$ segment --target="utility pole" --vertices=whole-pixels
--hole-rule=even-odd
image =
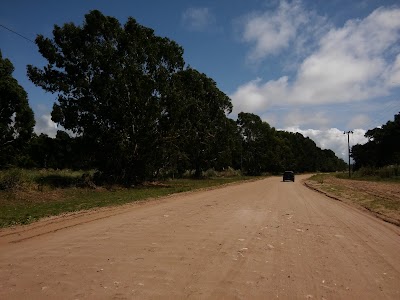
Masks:
[[[347,134],[348,138],[348,157],[349,173],[349,179],[351,176],[351,171],[350,156],[350,151],[349,136],[350,133],[353,134],[353,131],[344,131],[344,134]]]

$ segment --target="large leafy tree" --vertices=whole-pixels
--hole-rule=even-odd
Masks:
[[[227,116],[232,110],[232,106],[230,98],[219,90],[216,84],[212,79],[192,68],[187,69],[177,73],[173,77],[170,98],[165,101],[165,110],[162,120],[163,126],[166,130],[165,134],[166,148],[179,155],[176,159],[178,169],[183,169],[185,168],[195,170],[196,177],[201,176],[202,170],[212,167],[220,167],[219,162],[225,159],[229,151],[229,141],[232,125]]]
[[[274,159],[273,154],[274,147],[273,140],[273,130],[268,123],[262,121],[260,117],[254,114],[241,112],[238,116],[237,123],[239,131],[242,137],[241,167],[244,172],[250,175],[260,175],[262,172],[271,171],[271,164]]]
[[[86,15],[82,27],[69,22],[60,27],[55,24],[52,39],[40,35],[35,39],[40,52],[49,63],[43,68],[28,65],[28,76],[37,85],[50,92],[57,93],[58,97],[52,112],[52,119],[84,140],[88,151],[94,153],[98,169],[104,174],[116,181],[128,184],[151,177],[158,168],[159,159],[162,155],[162,139],[159,119],[163,111],[162,100],[167,95],[172,75],[183,68],[183,49],[173,41],[155,35],[153,30],[137,23],[132,17],[122,26],[117,19],[107,16],[96,10]]]
[[[0,50],[0,168],[15,165],[24,153],[27,143],[31,137],[35,123],[33,112],[29,105],[26,92],[18,83],[16,79],[12,76],[14,69],[13,64],[7,59],[2,57],[2,54]]]

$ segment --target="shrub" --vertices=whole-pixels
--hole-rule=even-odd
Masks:
[[[26,182],[26,180],[22,171],[23,170],[17,169],[9,169],[11,170],[7,170],[0,172],[0,190],[14,190],[23,187]]]
[[[372,167],[368,166],[369,167],[364,167],[360,168],[356,173],[355,171],[356,176],[364,177],[369,176],[375,176],[376,174],[376,169]]]
[[[399,171],[400,167],[399,165],[391,165],[378,169],[377,171],[377,175],[382,178],[393,178],[399,176],[400,170]]]
[[[226,177],[230,177],[241,176],[241,172],[240,170],[236,170],[231,167],[227,167],[229,168],[222,170],[224,171],[219,172],[219,176]]]
[[[209,169],[203,172],[202,176],[208,178],[212,177],[216,177],[218,175],[216,171],[212,168],[210,169]]]

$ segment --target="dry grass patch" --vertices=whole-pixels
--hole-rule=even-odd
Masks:
[[[363,181],[338,178],[330,174],[319,174],[306,181],[306,184],[310,186],[342,201],[356,206],[364,208],[374,213],[383,219],[400,226],[400,183],[396,182],[379,182]]]

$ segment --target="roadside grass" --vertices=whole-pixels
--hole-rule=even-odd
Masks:
[[[93,175],[94,171],[87,172],[81,171],[74,171],[66,169],[64,170],[45,170],[47,169],[39,170],[30,170],[15,168],[14,169],[4,170],[0,171],[0,190],[8,190],[29,189],[36,188],[40,189],[45,186],[58,187],[72,187],[76,186],[81,182],[83,174]]]
[[[165,196],[167,195],[227,184],[234,182],[252,179],[252,177],[239,176],[229,177],[215,177],[197,180],[191,179],[179,179],[145,183],[142,185],[131,188],[126,188],[118,186],[114,186],[91,188],[78,188],[77,184],[82,176],[83,172],[67,171],[29,171],[20,170],[18,183],[13,188],[6,190],[0,188],[0,228],[21,224],[28,224],[41,218],[58,215],[64,213],[90,209],[98,207],[114,206],[137,201]]]
[[[342,196],[343,192],[345,192],[346,190],[347,189],[343,186],[338,184],[334,184],[330,182],[329,181],[329,177],[330,178],[334,175],[330,173],[325,173],[321,174],[316,174],[307,179],[315,182],[318,183],[318,188],[323,191],[334,195],[338,197]]]
[[[315,181],[321,184],[325,182],[324,181],[327,177],[328,175],[329,177],[329,174],[325,174],[319,173],[317,174],[316,174],[310,177],[309,180]]]
[[[378,182],[376,181],[389,182],[400,182],[400,165],[390,165],[383,167],[379,168],[369,167],[363,167],[359,169],[351,174],[351,179],[358,180],[367,181],[371,181]],[[347,173],[340,173],[335,175],[338,178],[345,179],[349,178]]]
[[[390,177],[383,177],[375,175],[360,175],[356,172],[352,173],[350,178],[349,178],[348,173],[343,173],[335,174],[335,177],[340,178],[338,179],[350,179],[362,181],[381,182],[395,182],[399,183],[400,181],[400,176]]]
[[[394,194],[399,188],[397,181],[393,182],[393,180],[373,180],[372,177],[357,181],[351,180],[347,177],[339,176],[335,173],[329,174],[317,174],[309,178],[307,183],[316,189],[322,191],[347,203],[368,209],[368,210],[377,214],[384,219],[389,221],[400,226],[400,196]],[[390,186],[394,190],[393,194],[386,191],[379,188],[380,185]]]

